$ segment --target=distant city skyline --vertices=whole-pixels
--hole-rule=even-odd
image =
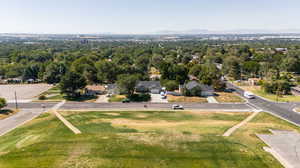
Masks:
[[[193,33],[208,33],[212,32],[237,33],[251,32],[256,33],[300,33],[300,22],[297,20],[300,16],[299,8],[300,4],[300,0],[254,0],[250,1],[232,0],[212,0],[208,1],[200,0],[153,0],[149,1],[143,0],[76,0],[11,0],[9,1],[1,2],[0,11],[1,24],[0,29],[0,33],[19,33],[60,34],[101,34],[105,33],[120,34],[144,34],[182,33],[192,34]]]

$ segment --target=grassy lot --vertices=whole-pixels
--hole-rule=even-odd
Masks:
[[[112,95],[109,99],[108,101],[111,102],[120,102],[127,97],[124,95]]]
[[[18,110],[4,109],[2,110],[0,110],[0,120],[4,119],[18,112]]]
[[[64,95],[61,94],[60,91],[59,87],[57,86],[54,87],[45,92],[40,95],[40,96],[43,95],[47,98],[44,100],[37,100],[40,101],[60,101],[64,100]]]
[[[217,96],[215,98],[218,102],[225,103],[233,103],[237,102],[237,103],[241,102],[245,102],[246,101],[239,96],[234,93],[220,92],[216,92]]]
[[[37,100],[38,102],[43,101],[52,101],[50,102],[57,101],[61,101],[66,99],[66,100],[70,101],[74,101],[89,102],[94,102],[97,98],[97,96],[84,96],[73,99],[67,99],[64,95],[60,93],[60,90],[58,86],[56,86],[52,88],[45,92],[40,95],[40,96],[43,95],[47,98],[44,100]]]
[[[45,114],[8,134],[0,138],[0,167],[10,168],[29,167],[51,167],[55,168],[72,167],[88,168],[92,167],[155,167],[159,168],[170,167],[213,167],[217,168],[222,167],[241,167],[245,168],[262,167],[269,167],[276,168],[281,166],[274,158],[262,149],[263,144],[255,135],[255,133],[267,133],[269,128],[280,129],[295,130],[295,127],[283,121],[264,113],[259,114],[254,120],[234,133],[232,137],[224,137],[220,136],[229,128],[246,118],[250,113],[198,112],[200,113],[179,111],[173,112],[166,112],[151,111],[147,112],[61,112],[66,118],[84,133],[76,136],[69,130],[51,114]]]
[[[168,102],[196,102],[203,103],[207,103],[207,99],[203,97],[193,97],[179,96],[175,96],[169,95],[167,96]]]
[[[242,86],[240,87],[244,89],[245,90],[250,91],[257,95],[273,101],[277,101],[277,96],[274,94],[270,94],[263,91],[260,86]],[[300,102],[300,96],[290,95],[282,95],[284,96],[279,96],[278,99],[279,102]]]

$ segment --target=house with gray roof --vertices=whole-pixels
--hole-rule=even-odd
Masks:
[[[159,94],[161,92],[162,88],[161,83],[160,85],[160,81],[139,81],[136,86],[136,92],[149,92],[153,94]]]
[[[213,87],[208,85],[202,84],[201,84],[198,82],[194,80],[192,81],[191,81],[185,84],[184,87],[185,92],[190,93],[192,93],[194,97],[195,96],[201,96],[205,97],[210,96],[214,96],[214,91]]]

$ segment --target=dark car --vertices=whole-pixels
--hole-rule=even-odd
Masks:
[[[122,102],[123,103],[130,103],[130,99],[126,98],[127,99],[123,99]]]

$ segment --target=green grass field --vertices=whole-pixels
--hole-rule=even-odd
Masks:
[[[224,137],[220,136],[229,128],[246,118],[250,113],[198,112],[185,112],[181,111],[171,112],[146,111],[140,112],[124,112],[61,112],[69,121],[82,131],[82,134],[76,135],[69,130],[57,119],[51,114],[45,114],[21,127],[0,138],[0,168],[11,168],[28,167],[33,168],[40,167],[63,168],[76,167],[80,168],[115,167],[155,167],[159,168],[174,167],[184,167],[188,168],[195,167],[213,167],[217,168],[222,167],[228,168],[237,167],[247,168],[260,167],[269,167],[276,168],[281,166],[272,156],[262,150],[263,144],[255,135],[255,133],[267,133],[269,128],[294,130],[299,129],[283,121],[264,113],[259,114],[254,120],[234,133],[232,137]]]

